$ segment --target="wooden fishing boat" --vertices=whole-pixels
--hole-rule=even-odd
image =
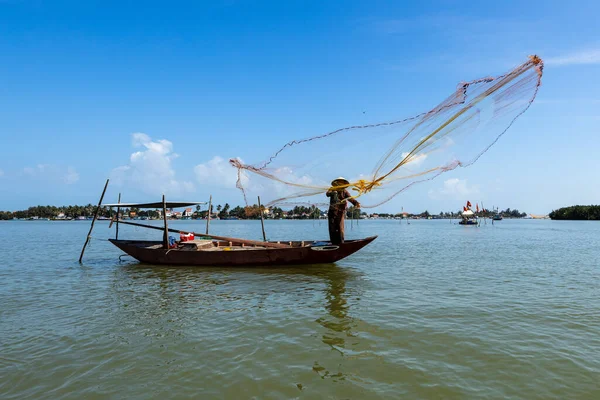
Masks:
[[[339,245],[332,245],[327,241],[259,242],[255,244],[249,244],[244,240],[237,241],[233,238],[229,240],[196,240],[184,242],[178,242],[174,248],[166,249],[161,241],[108,240],[129,255],[144,263],[163,265],[207,266],[266,266],[334,263],[354,253],[373,241],[376,236],[355,240],[348,240]],[[286,247],[266,247],[270,244],[282,244]]]
[[[119,194],[119,202],[114,204],[101,204],[108,184],[107,180],[79,260],[81,262],[86,246],[91,236],[94,224],[101,206],[117,208],[117,219],[111,221],[111,226],[116,223],[116,238],[108,240],[129,255],[143,263],[163,265],[208,266],[266,266],[334,263],[356,252],[374,240],[376,236],[355,240],[349,240],[335,246],[328,241],[311,240],[305,241],[259,241],[219,236],[209,234],[210,212],[207,216],[206,233],[198,233],[168,228],[167,209],[207,204],[203,202],[166,202],[164,195],[161,203],[121,203]],[[161,209],[164,222],[163,227],[120,220],[119,216],[121,207],[150,208]],[[119,240],[119,224],[123,224],[157,230],[163,233],[163,241]],[[169,232],[180,234],[181,242],[169,236]],[[193,236],[194,240],[185,240],[189,235]],[[207,209],[211,209],[212,196]],[[265,237],[263,224],[263,238]]]
[[[467,206],[463,207],[463,211],[461,214],[462,219],[459,222],[460,225],[478,225],[478,222],[477,217],[470,207],[471,207],[471,203],[467,201]]]

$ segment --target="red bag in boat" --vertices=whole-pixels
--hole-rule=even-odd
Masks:
[[[193,241],[194,239],[194,234],[192,233],[184,234],[186,233],[180,233],[180,241],[184,242],[187,241]]]

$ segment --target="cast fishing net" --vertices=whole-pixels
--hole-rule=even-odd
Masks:
[[[432,110],[404,119],[343,128],[317,136],[291,141],[272,154],[266,161],[256,164],[245,164],[238,158],[229,161],[238,171],[237,187],[242,190],[247,204],[250,194],[257,194],[267,201],[267,206],[281,206],[300,203],[319,204],[328,201],[323,194],[331,188],[332,180],[340,176],[346,177],[350,183],[335,187],[348,189],[352,196],[359,199],[363,208],[379,206],[415,184],[432,179],[445,172],[471,165],[493,145],[529,107],[535,98],[542,79],[543,63],[539,57],[530,55],[529,60],[504,75],[479,79],[459,84],[457,90]]]

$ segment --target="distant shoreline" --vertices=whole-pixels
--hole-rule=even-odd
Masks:
[[[459,217],[454,218],[406,218],[402,219],[398,218],[368,218],[356,219],[346,218],[346,224],[352,221],[356,223],[372,221],[384,221],[402,223],[420,221],[460,221]],[[0,222],[21,222],[25,223],[38,222],[85,222],[90,223],[93,218],[81,219],[46,219],[42,218],[38,219],[18,219],[14,219],[0,220]],[[326,218],[309,219],[307,218],[269,218],[264,221],[300,221],[313,222],[318,221],[327,222]],[[206,219],[176,219],[168,219],[169,223],[178,222],[195,222],[199,224],[206,224]],[[221,221],[231,222],[248,221],[260,222],[260,219],[227,219],[211,218],[211,223]],[[130,219],[118,221],[136,221],[142,223],[151,223],[155,222],[162,223],[163,219],[142,220]],[[538,220],[542,218],[505,218],[502,220]],[[108,219],[97,219],[96,222],[112,222]],[[491,224],[492,218],[480,218],[482,221],[488,219]],[[502,221],[496,221],[498,224]]]

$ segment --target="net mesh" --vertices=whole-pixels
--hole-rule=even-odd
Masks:
[[[329,189],[348,189],[352,196],[360,199],[362,208],[376,207],[383,204],[415,184],[432,179],[445,172],[473,164],[496,142],[529,107],[536,97],[542,78],[543,62],[538,56],[530,56],[528,60],[504,75],[479,79],[459,84],[457,90],[441,103],[431,110],[409,118],[393,121],[346,127],[321,135],[288,142],[265,161],[257,164],[245,164],[239,157],[229,161],[238,171],[237,187],[242,190],[245,200],[253,193],[267,200],[267,207],[307,203],[321,205],[325,199],[323,195]],[[348,183],[332,183],[339,176],[346,176]]]

